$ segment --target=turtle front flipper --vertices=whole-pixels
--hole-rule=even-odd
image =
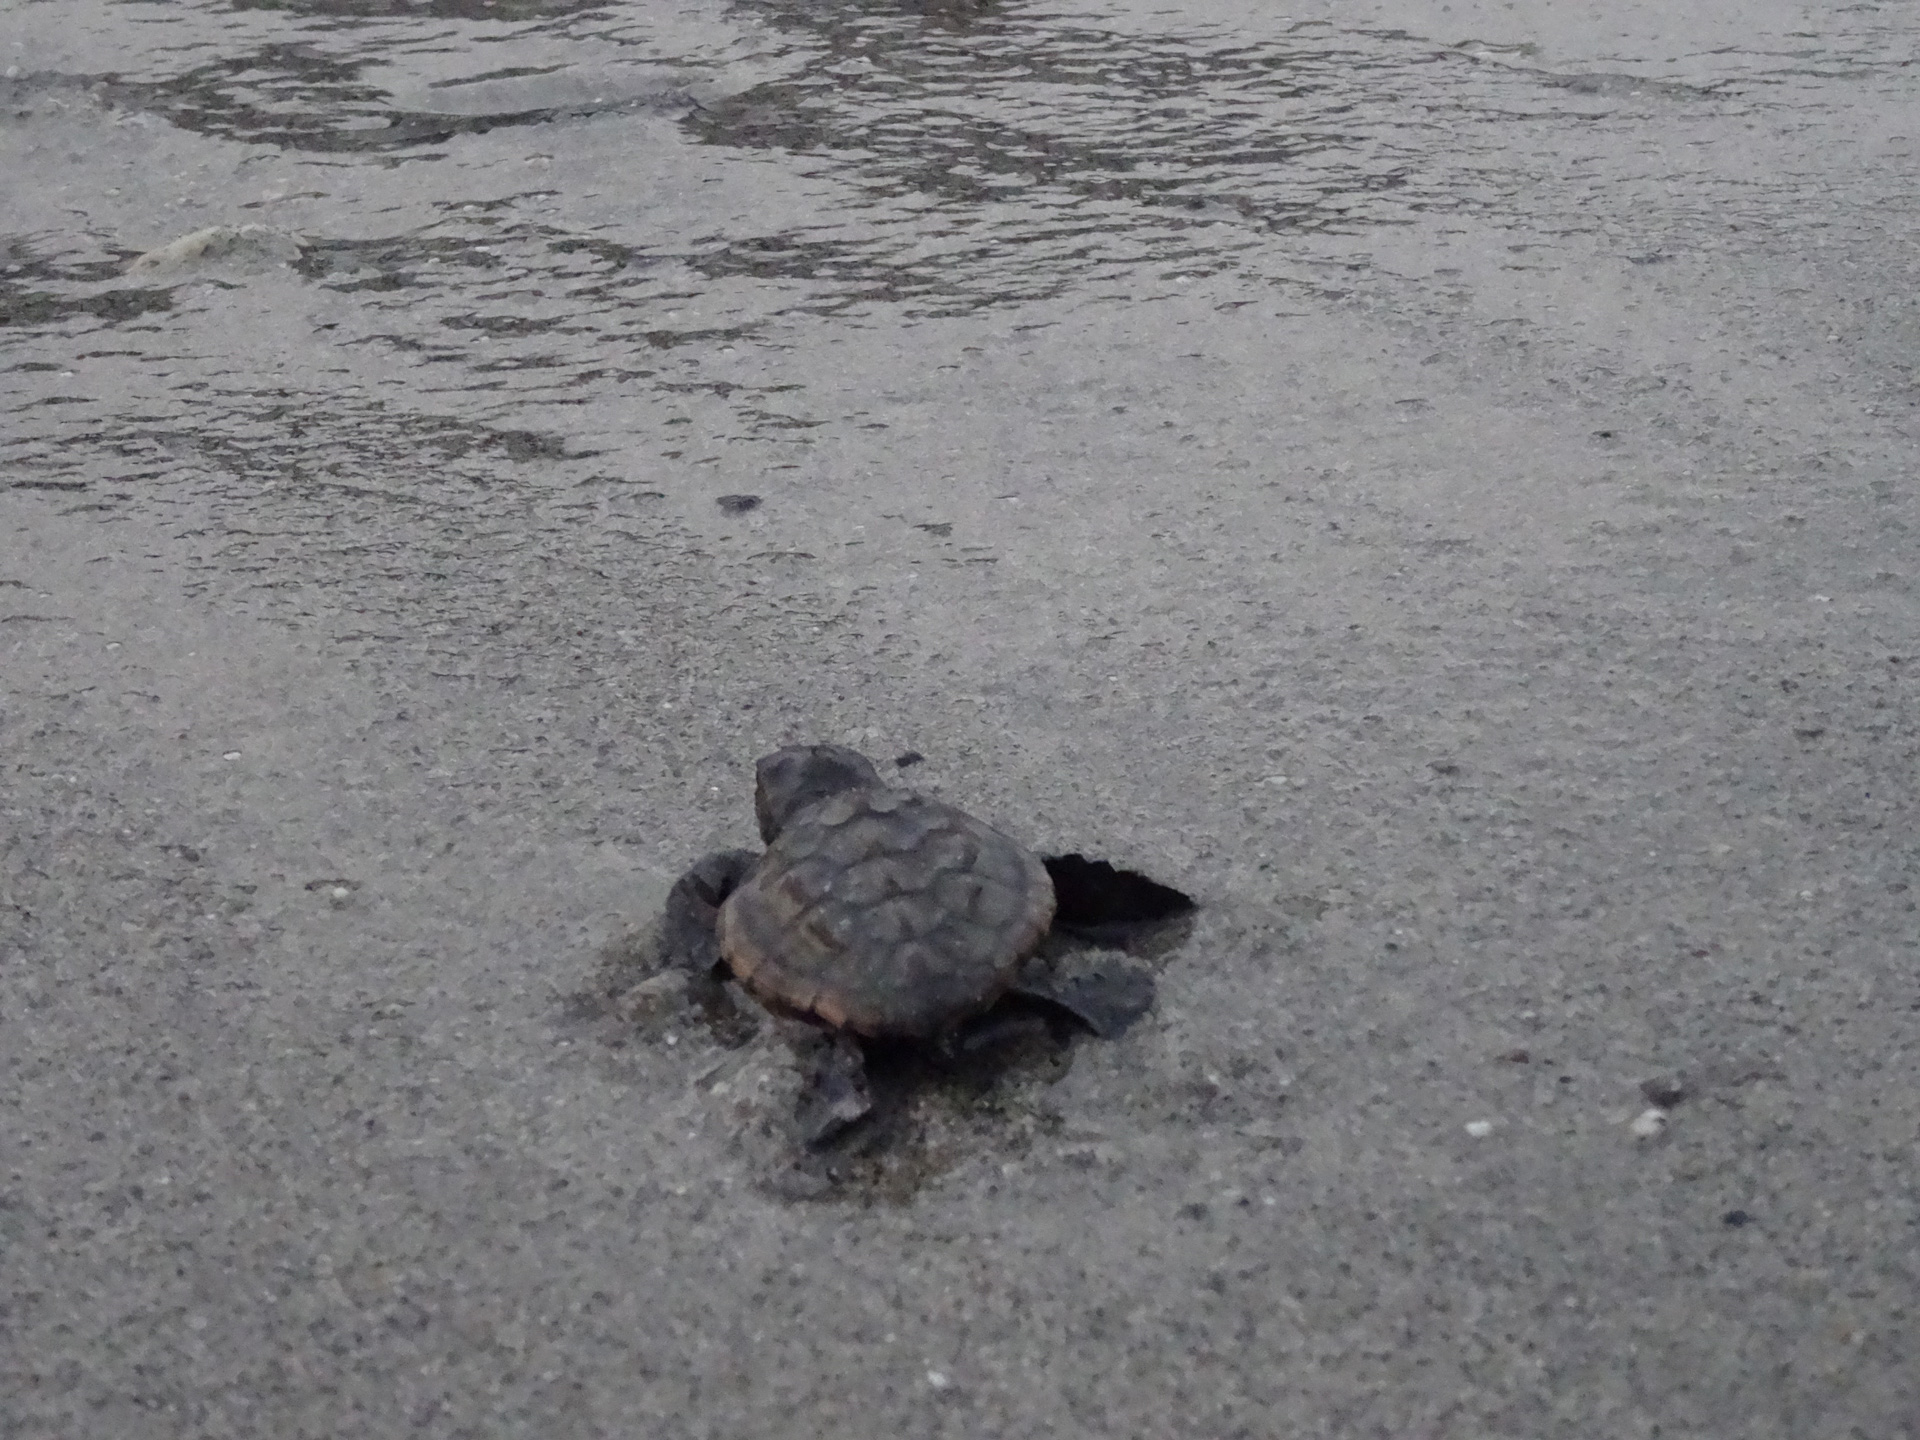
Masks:
[[[1047,963],[1036,958],[1021,968],[1008,994],[1063,1014],[1100,1039],[1116,1039],[1152,1008],[1157,994],[1152,974],[1113,951],[1082,952]]]
[[[668,964],[706,975],[718,970],[724,964],[715,932],[719,909],[759,857],[749,850],[716,851],[699,859],[674,883],[667,897],[661,922],[662,955]]]

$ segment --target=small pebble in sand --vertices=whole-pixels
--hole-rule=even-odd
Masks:
[[[1645,1110],[1633,1120],[1630,1127],[1632,1132],[1637,1138],[1646,1139],[1656,1138],[1664,1133],[1668,1124],[1669,1116],[1667,1111],[1658,1107]]]
[[[1478,1139],[1490,1136],[1495,1128],[1493,1122],[1484,1119],[1468,1122],[1464,1127],[1466,1132],[1470,1137]]]
[[[1670,1110],[1687,1097],[1689,1092],[1686,1081],[1678,1075],[1660,1075],[1644,1080],[1640,1086],[1641,1095],[1653,1106],[1662,1110]]]

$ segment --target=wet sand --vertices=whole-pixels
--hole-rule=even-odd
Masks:
[[[1110,6],[474,7],[27,6],[0,65],[0,370],[0,1429],[25,1436],[750,1435],[1904,1436],[1916,1433],[1917,1140],[1915,397],[1915,33],[1896,11],[1764,5],[1715,23],[1629,7],[1605,25],[1542,6]],[[795,1066],[783,1037],[623,1011],[611,996],[672,876],[698,852],[752,842],[752,760],[795,738],[849,741],[1043,850],[1097,853],[1187,889],[1202,907],[1135,1030],[976,1086],[926,1086],[880,1156],[804,1196],[779,1180]]]

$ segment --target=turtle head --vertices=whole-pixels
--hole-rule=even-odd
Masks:
[[[884,788],[884,783],[868,757],[847,747],[825,744],[785,747],[758,760],[755,805],[762,840],[770,844],[794,815],[814,804],[842,791]]]

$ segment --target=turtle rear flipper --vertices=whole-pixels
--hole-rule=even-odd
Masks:
[[[868,1083],[864,1052],[852,1036],[838,1034],[824,1037],[813,1054],[797,1105],[796,1124],[802,1144],[816,1148],[827,1144],[872,1112],[873,1102]]]
[[[700,858],[675,882],[668,894],[660,926],[662,955],[667,964],[707,975],[717,971],[724,963],[715,932],[719,908],[760,857],[747,850],[716,851]]]

